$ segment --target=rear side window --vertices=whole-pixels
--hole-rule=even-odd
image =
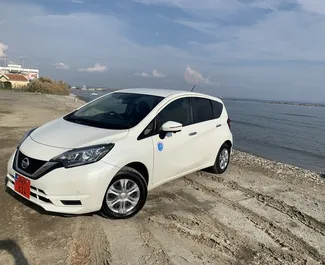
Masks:
[[[212,102],[211,100],[213,108],[214,114],[214,118],[216,119],[220,117],[222,113],[223,109],[223,104],[217,101],[212,100]]]
[[[196,107],[196,121],[197,123],[206,121],[214,119],[214,114],[211,102],[209,99],[195,97],[193,100]]]

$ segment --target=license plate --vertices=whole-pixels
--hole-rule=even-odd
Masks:
[[[16,177],[16,179],[14,183],[14,190],[28,199],[30,198],[30,189],[31,185],[30,180],[29,180],[26,178],[17,174]]]

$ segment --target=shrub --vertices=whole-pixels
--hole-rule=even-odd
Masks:
[[[0,82],[0,89],[10,89],[8,90],[12,89],[12,84],[9,82]]]
[[[28,84],[28,85],[23,88],[24,91],[30,92],[43,93],[48,94],[69,95],[70,93],[70,88],[68,84],[62,81],[56,81],[48,77],[41,77],[37,79],[35,79]]]

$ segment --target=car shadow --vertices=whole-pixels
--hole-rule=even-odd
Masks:
[[[15,199],[19,202],[30,208],[35,211],[39,213],[39,214],[51,216],[63,217],[67,218],[72,217],[87,216],[91,216],[95,213],[83,214],[66,214],[62,213],[50,212],[45,210],[41,207],[29,201],[21,196],[17,194],[13,191],[10,188],[6,187],[5,191]]]
[[[29,264],[25,256],[20,247],[14,240],[8,239],[6,240],[0,240],[0,251],[3,250],[4,250],[11,254],[14,259],[15,263],[15,265],[29,265]]]

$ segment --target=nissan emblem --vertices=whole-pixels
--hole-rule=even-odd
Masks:
[[[21,165],[23,169],[25,169],[29,166],[29,162],[30,163],[28,158],[26,157],[22,160]]]

